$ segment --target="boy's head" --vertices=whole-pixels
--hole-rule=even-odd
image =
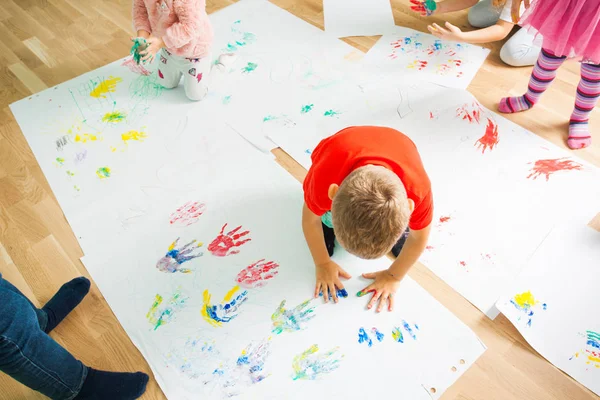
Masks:
[[[331,215],[336,237],[341,245],[349,252],[363,259],[373,259],[378,258],[389,252],[406,229],[415,203],[408,198],[404,185],[397,175],[391,171],[381,166],[368,165],[356,169],[344,179],[340,186],[332,184],[329,189],[329,196],[332,200]]]

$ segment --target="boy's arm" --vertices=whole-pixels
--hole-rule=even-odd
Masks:
[[[314,297],[317,298],[322,291],[325,302],[327,302],[330,294],[336,303],[338,301],[336,287],[343,290],[343,285],[340,280],[339,276],[350,278],[350,275],[335,263],[329,256],[325,243],[324,236],[321,224],[321,218],[312,212],[304,202],[302,214],[302,226],[304,235],[315,264],[317,280],[315,290]]]
[[[386,301],[388,301],[388,310],[392,311],[394,304],[394,295],[401,281],[410,269],[418,260],[425,248],[430,234],[431,224],[425,228],[420,230],[411,230],[407,239],[400,253],[396,259],[388,269],[376,272],[363,274],[364,278],[376,280],[358,293],[359,297],[371,292],[374,294],[366,307],[371,309],[376,302],[379,301],[377,312],[381,311]]]
[[[471,43],[473,44],[494,42],[505,38],[510,32],[514,26],[514,24],[500,19],[495,25],[485,28],[467,32],[463,32],[457,27],[447,22],[446,23],[446,28],[441,27],[435,23],[428,26],[428,30],[435,36],[441,39],[452,41]]]
[[[418,260],[427,245],[431,228],[431,224],[422,230],[411,230],[400,253],[388,270],[388,272],[391,276],[399,281],[402,280],[409,270]]]

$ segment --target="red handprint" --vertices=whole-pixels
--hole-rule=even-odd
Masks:
[[[208,249],[214,256],[223,257],[229,255],[238,254],[239,250],[236,249],[232,250],[232,248],[240,246],[251,240],[250,238],[242,240],[237,240],[250,233],[246,231],[240,233],[236,233],[242,228],[239,226],[225,234],[224,233],[225,227],[227,226],[227,222],[222,228],[218,236],[209,244]]]
[[[277,275],[279,264],[271,261],[264,263],[265,259],[262,259],[247,267],[238,273],[237,278],[238,285],[247,288],[258,288],[266,285],[267,281],[271,279]]]

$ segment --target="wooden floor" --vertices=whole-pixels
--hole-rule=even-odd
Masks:
[[[7,106],[13,102],[116,60],[128,53],[130,47],[131,23],[131,0],[1,0],[0,5],[0,272],[36,303],[43,304],[65,282],[79,275],[89,276],[79,259],[83,254],[53,195],[39,166]],[[416,266],[410,274],[438,300],[470,326],[488,346],[488,350],[472,368],[444,395],[443,399],[522,400],[553,399],[597,399],[597,397],[547,362],[530,347],[503,316],[491,321],[422,266]],[[100,369],[150,372],[147,364],[128,338],[97,288],[93,286],[90,294],[70,317],[51,335],[86,364]],[[509,118],[563,147],[579,74],[577,63],[567,63],[560,71],[557,79],[536,109]],[[495,109],[499,98],[508,94],[521,94],[526,87],[530,68],[508,68],[498,57],[500,44],[491,44],[492,53],[469,88],[485,107]],[[278,5],[318,27],[323,28],[322,2],[318,0],[272,0]],[[407,0],[392,0],[396,24],[425,31],[427,20],[410,12]],[[44,398],[0,374],[0,400]],[[593,111],[592,124],[595,128],[595,145],[576,154],[600,166],[600,112]],[[305,171],[281,151],[276,151],[280,163],[301,180]],[[367,37],[347,41],[365,52],[379,37]],[[164,399],[163,393],[152,379],[144,399]],[[460,12],[447,17],[452,23],[468,29],[466,13]],[[213,12],[232,3],[228,0],[207,0],[208,11]],[[36,110],[31,109],[31,117],[35,118]]]

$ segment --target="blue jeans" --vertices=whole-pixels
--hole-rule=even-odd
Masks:
[[[87,367],[79,361],[44,332],[47,322],[47,317],[44,311],[36,308],[19,290],[3,278],[0,273],[0,370],[28,387],[41,393],[52,399],[63,400],[70,400],[76,397],[79,392],[88,373]]]

